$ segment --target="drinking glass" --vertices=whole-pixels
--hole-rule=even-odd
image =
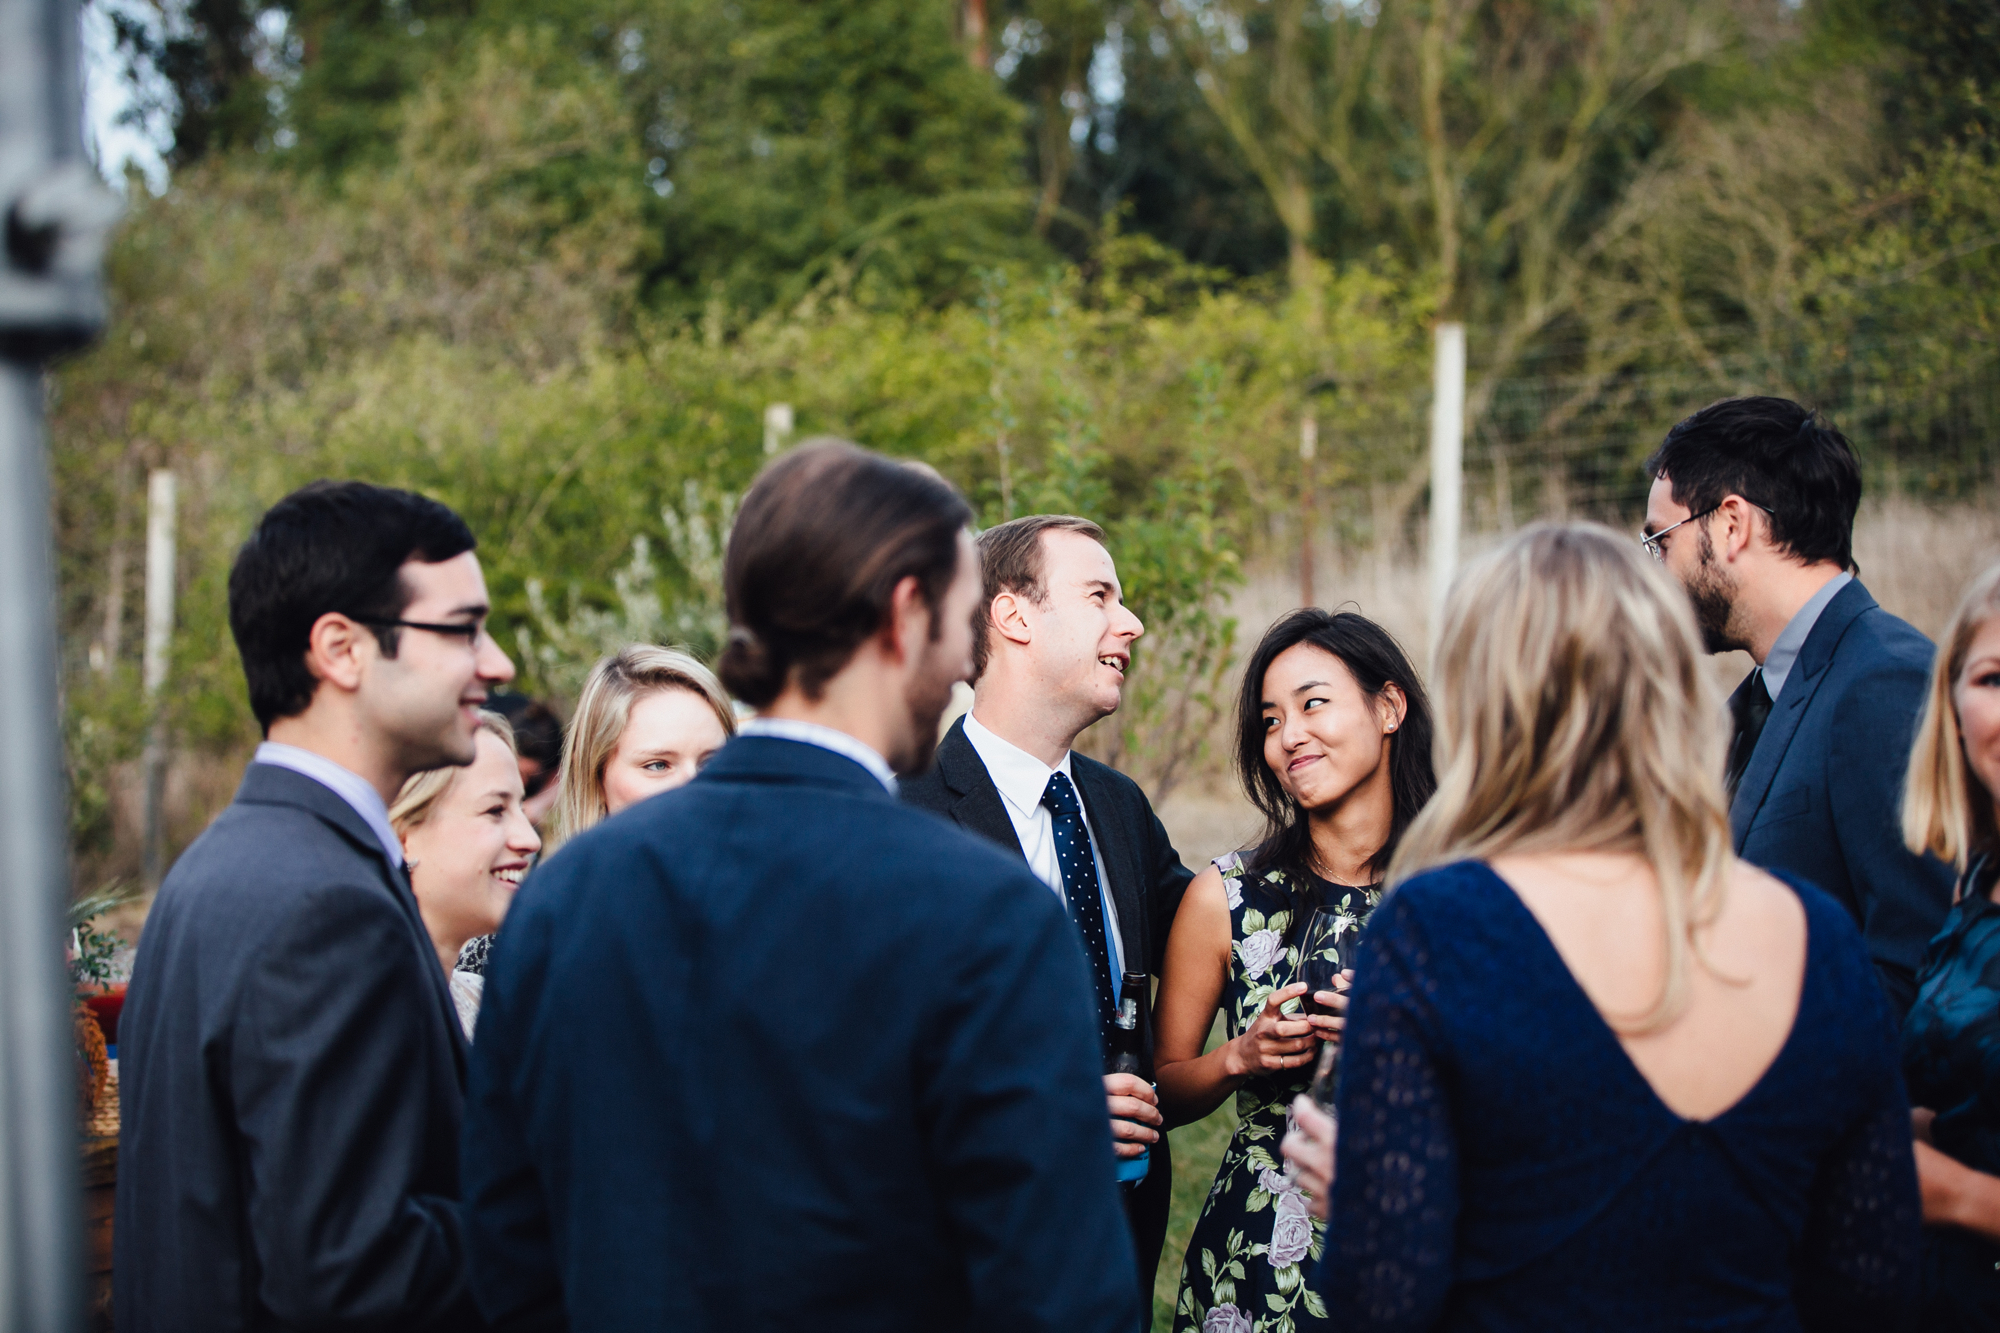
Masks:
[[[1337,1119],[1335,1104],[1340,1048],[1336,1043],[1324,1042],[1321,1047],[1315,1072],[1308,1094],[1316,1105],[1328,1115]]]
[[[1300,963],[1297,979],[1309,986],[1302,1005],[1304,1013],[1330,1016],[1334,1011],[1317,1003],[1313,997],[1319,992],[1335,990],[1335,979],[1343,968],[1338,943],[1353,920],[1352,916],[1329,907],[1314,908],[1301,939]]]

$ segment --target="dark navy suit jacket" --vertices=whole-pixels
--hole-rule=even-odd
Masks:
[[[481,1326],[467,1294],[457,1194],[465,1047],[445,978],[407,883],[365,821],[337,794],[313,779],[274,765],[250,764],[233,804],[187,849],[165,880],[147,919],[120,1025],[121,1137],[114,1235],[114,1300],[120,1333],[224,1333],[235,1330],[427,1330]]]
[[[464,1153],[474,1291],[497,1325],[587,1330],[1003,1330],[1128,1333],[1140,1322],[1133,1254],[1119,1202],[1094,1033],[1073,1017],[1090,1006],[1084,958],[1058,902],[1017,860],[892,797],[860,764],[817,746],[763,736],[733,739],[690,785],[639,804],[565,846],[523,886],[491,955],[472,1066]]]
[[[1822,888],[1841,902],[1860,926],[1885,992],[1900,1022],[1915,997],[1915,973],[1949,909],[1953,872],[1934,858],[1913,856],[1903,844],[1900,823],[1902,791],[1915,726],[1928,686],[1934,647],[1918,630],[1883,610],[1857,580],[1837,592],[1817,619],[1771,712],[1732,803],[1731,818],[1738,855],[1755,864],[1785,870]]]

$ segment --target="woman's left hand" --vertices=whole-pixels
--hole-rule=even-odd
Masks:
[[[1281,1153],[1293,1170],[1298,1183],[1310,1198],[1310,1212],[1322,1221],[1327,1218],[1334,1167],[1334,1150],[1337,1137],[1337,1122],[1307,1096],[1301,1094],[1292,1105],[1294,1127],[1281,1142]]]

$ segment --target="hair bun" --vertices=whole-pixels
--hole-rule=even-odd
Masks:
[[[752,629],[739,624],[730,626],[725,644],[716,662],[716,673],[732,695],[754,707],[762,707],[776,697],[782,686],[768,648]]]

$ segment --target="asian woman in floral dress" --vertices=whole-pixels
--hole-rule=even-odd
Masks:
[[[1187,1249],[1174,1316],[1174,1333],[1306,1333],[1329,1328],[1319,1296],[1301,1276],[1322,1250],[1324,1230],[1278,1156],[1291,1102],[1309,1083],[1321,1042],[1337,1039],[1342,1018],[1301,1014],[1300,947],[1307,919],[1316,906],[1336,909],[1341,929],[1332,948],[1345,956],[1380,895],[1380,883],[1398,838],[1433,792],[1430,710],[1414,670],[1393,637],[1364,616],[1305,608],[1286,615],[1264,635],[1246,669],[1238,710],[1237,767],[1246,793],[1268,822],[1257,847],[1220,858],[1191,883],[1172,928],[1156,1004],[1156,1067],[1161,1106],[1171,1126],[1210,1115],[1233,1092],[1239,1120]],[[1210,1052],[1202,1050],[1220,1008],[1229,1040]],[[1320,991],[1318,1003],[1338,1010],[1345,997]]]

